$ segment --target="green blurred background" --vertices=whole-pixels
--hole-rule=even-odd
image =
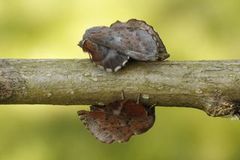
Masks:
[[[240,23],[240,0],[170,0],[123,0],[119,1],[109,0],[70,0],[66,1],[52,0],[0,0],[0,58],[88,58],[87,54],[84,54],[77,44],[86,29],[92,26],[101,25],[109,25],[117,20],[125,21],[131,18],[143,19],[153,26],[160,34],[171,56],[170,60],[196,60],[239,59]],[[107,145],[95,140],[83,126],[78,119],[76,112],[82,106],[62,106],[26,105],[8,106],[2,105],[0,109],[0,160],[73,160],[77,159],[98,160],[126,159],[149,160],[164,159],[203,160],[240,160],[240,149],[240,122],[226,119],[208,117],[205,113],[194,109],[174,108],[157,108],[157,119],[153,128],[145,134],[133,137],[128,143]]]

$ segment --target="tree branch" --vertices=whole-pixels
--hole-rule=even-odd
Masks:
[[[159,106],[173,106],[197,108],[203,110],[208,114],[214,116],[234,115],[238,114],[240,106],[240,60],[222,61],[178,61],[156,62],[142,62],[130,63],[123,69],[116,73],[108,73],[97,68],[88,60],[42,60],[30,59],[26,60],[22,59],[0,59],[0,104],[37,104],[80,105],[92,104],[100,102],[107,103],[120,98],[121,94],[121,90],[124,90],[127,98],[135,99],[139,93],[143,93],[143,98],[151,103],[155,103]]]

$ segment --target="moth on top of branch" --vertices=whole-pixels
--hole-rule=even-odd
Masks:
[[[130,19],[125,23],[118,21],[112,24],[110,27],[102,26],[93,27],[87,30],[84,35],[82,41],[80,41],[79,45],[84,51],[88,52],[91,60],[93,62],[99,67],[104,69],[108,72],[115,72],[121,69],[127,63],[130,58],[139,61],[162,61],[169,57],[169,55],[164,45],[157,32],[149,25],[143,21],[134,19]]]

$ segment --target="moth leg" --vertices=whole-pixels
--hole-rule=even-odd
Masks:
[[[88,54],[89,58],[91,61],[92,62],[93,62],[92,58],[89,52]]]
[[[122,90],[121,93],[121,99],[124,100],[125,100],[126,97],[125,96],[124,90]]]
[[[88,53],[89,57],[89,58],[93,64],[93,62],[92,57],[90,53]]]
[[[154,110],[154,109],[157,104],[155,103],[150,103],[149,98],[143,98],[143,94],[141,92],[138,96],[136,104],[137,102],[137,104],[141,103],[145,105],[149,110]]]
[[[138,95],[136,103],[139,104],[140,103],[140,99],[142,95],[140,92],[139,95]]]

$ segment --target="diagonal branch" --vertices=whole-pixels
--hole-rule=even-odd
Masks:
[[[97,68],[88,60],[67,60],[49,59],[42,60],[30,59],[26,60],[22,59],[2,59],[0,62],[0,104],[37,104],[80,105],[92,104],[100,102],[108,103],[121,97],[121,90],[125,91],[127,98],[136,98],[139,93],[143,93],[142,98],[150,102],[162,106],[173,106],[197,108],[203,110],[210,115],[215,116],[233,115],[238,114],[240,101],[240,60],[218,61],[179,61],[157,62],[138,62],[129,64],[123,69],[116,73],[108,73]]]

